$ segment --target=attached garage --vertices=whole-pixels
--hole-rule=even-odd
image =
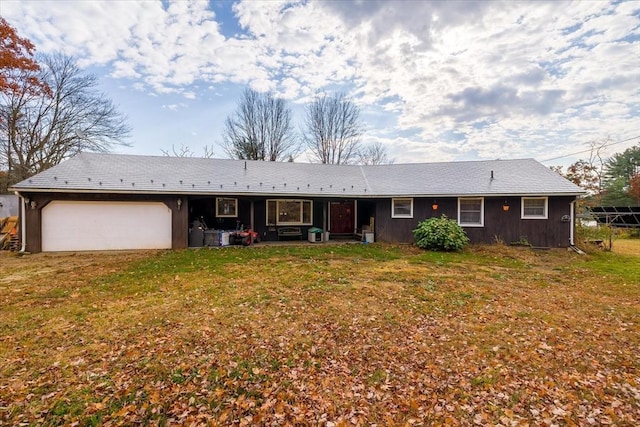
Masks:
[[[76,201],[54,200],[42,208],[42,251],[118,250],[133,249],[168,249],[172,247],[172,211],[163,202],[149,202]]]

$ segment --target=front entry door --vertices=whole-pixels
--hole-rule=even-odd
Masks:
[[[330,232],[333,234],[345,234],[354,232],[354,222],[355,216],[354,201],[341,201],[339,202],[330,202]]]

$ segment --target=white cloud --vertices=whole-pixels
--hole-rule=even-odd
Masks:
[[[162,105],[162,108],[171,111],[177,111],[180,109],[185,108],[188,106],[186,104],[182,103],[178,103],[176,104],[170,104]]]
[[[62,49],[77,56],[83,65],[104,65],[114,79],[128,79],[135,89],[161,96],[178,93],[191,100],[203,96],[192,84],[215,90],[223,83],[246,85],[261,91],[270,90],[297,103],[308,100],[317,90],[350,90],[364,109],[371,107],[388,114],[383,131],[373,122],[367,139],[384,143],[399,161],[536,156],[547,157],[566,152],[566,146],[609,135],[615,138],[640,132],[637,125],[640,108],[637,74],[639,68],[640,7],[638,2],[609,3],[600,1],[569,3],[547,2],[514,3],[504,2],[405,2],[383,1],[343,2],[286,1],[239,1],[231,7],[244,34],[224,34],[219,22],[230,17],[217,16],[205,1],[101,2],[28,2],[4,0],[2,15],[33,41],[41,53]]]

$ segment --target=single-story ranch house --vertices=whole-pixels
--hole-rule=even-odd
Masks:
[[[167,248],[180,249],[190,247],[190,234],[195,229],[235,230],[239,227],[252,228],[263,241],[306,237],[310,227],[330,232],[330,238],[346,238],[372,231],[376,241],[413,243],[412,231],[423,219],[444,215],[457,220],[473,242],[492,242],[498,239],[508,243],[525,239],[536,247],[566,247],[573,244],[575,200],[584,191],[533,159],[362,166],[126,155],[82,153],[64,162],[15,185],[13,189],[21,198],[23,249],[29,252]]]

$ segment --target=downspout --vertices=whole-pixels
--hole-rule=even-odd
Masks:
[[[20,207],[20,215],[19,220],[20,218],[21,232],[21,247],[20,252],[22,253],[26,252],[26,204],[25,199],[22,195],[17,192],[14,194],[18,195],[21,200]]]
[[[575,230],[575,206],[576,202],[575,200],[570,203],[570,216],[571,220],[570,237],[570,246],[575,246],[574,236]]]

